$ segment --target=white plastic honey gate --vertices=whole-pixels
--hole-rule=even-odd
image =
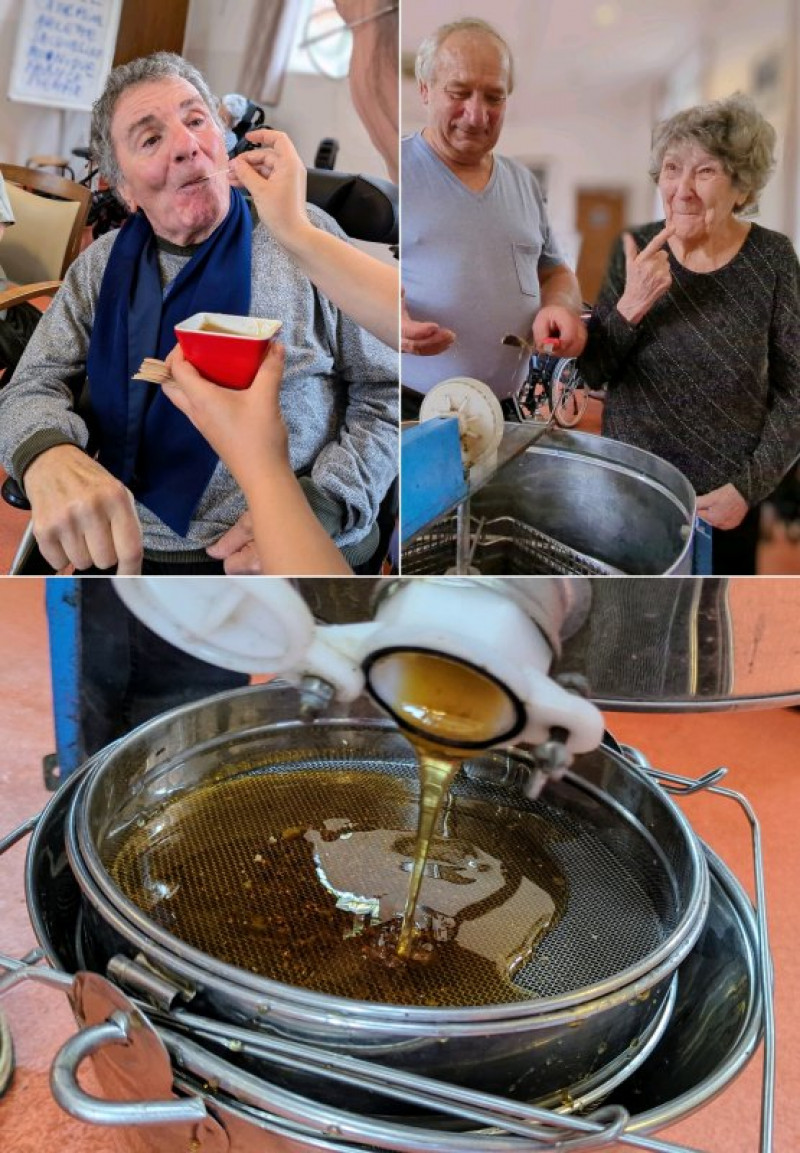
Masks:
[[[168,578],[146,577],[134,581],[116,580],[116,589],[128,607],[165,640],[201,659],[245,673],[275,673],[294,682],[315,677],[328,687],[329,698],[351,702],[367,687],[391,714],[396,670],[391,659],[396,653],[429,652],[469,665],[504,688],[516,709],[517,721],[485,745],[545,743],[555,729],[570,756],[595,749],[603,737],[603,717],[593,704],[565,689],[548,675],[563,629],[574,630],[588,609],[588,584],[554,578],[531,582],[437,579],[387,581],[373,606],[371,619],[348,625],[317,625],[305,601],[287,580],[262,578],[214,579],[176,583]]]

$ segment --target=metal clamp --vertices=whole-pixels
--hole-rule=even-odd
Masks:
[[[14,987],[26,981],[32,981],[48,985],[69,993],[74,980],[67,974],[47,968],[35,968],[35,964],[45,956],[42,951],[37,949],[19,961],[0,953],[0,974],[5,970],[5,974],[0,976],[0,997]]]
[[[82,1089],[77,1080],[77,1071],[83,1060],[97,1053],[108,1045],[128,1044],[131,1021],[124,1014],[114,1013],[108,1021],[85,1029],[68,1040],[57,1053],[52,1066],[50,1081],[52,1093],[58,1104],[70,1115],[91,1124],[110,1126],[159,1124],[182,1122],[196,1122],[206,1119],[207,1113],[204,1102],[198,1098],[177,1099],[170,1101],[142,1101],[130,1102],[104,1101],[93,1096]]]
[[[185,996],[185,991],[161,974],[140,953],[134,961],[123,955],[116,955],[110,958],[106,967],[106,972],[110,980],[123,989],[127,989],[145,998],[149,1004],[166,1011],[171,1010],[177,1000]]]
[[[669,774],[661,770],[654,770],[648,774],[669,793],[673,795],[687,796],[704,791],[714,791],[712,787],[729,773],[727,768],[721,766],[708,772],[696,779],[687,779],[677,775]]]
[[[83,1060],[98,1053],[107,1045],[134,1045],[140,1064],[149,1069],[156,1063],[161,1080],[152,1084],[164,1089],[172,1084],[172,1073],[168,1054],[147,1019],[111,985],[96,974],[79,974],[74,977],[56,970],[36,968],[29,964],[0,954],[0,970],[6,969],[6,975],[0,979],[0,993],[27,980],[48,985],[68,994],[74,1010],[80,1016],[81,995],[86,987],[109,991],[112,997],[131,1007],[131,1012],[115,1011],[101,1023],[88,1026],[67,1041],[56,1055],[51,1068],[50,1084],[54,1099],[69,1114],[90,1124],[110,1126],[147,1125],[190,1122],[194,1125],[191,1139],[199,1153],[227,1153],[229,1142],[227,1135],[215,1119],[209,1116],[203,1100],[197,1097],[136,1101],[105,1101],[86,1093],[77,1082],[78,1069]]]
[[[85,1092],[77,1082],[77,1072],[85,1058],[98,1054],[108,1045],[128,1045],[131,1019],[116,1011],[105,1023],[87,1028],[68,1040],[55,1056],[50,1075],[51,1090],[56,1101],[69,1115],[93,1125],[156,1125],[189,1123],[194,1125],[190,1140],[193,1148],[210,1153],[227,1153],[230,1143],[227,1134],[206,1110],[204,1101],[199,1097],[175,1098],[170,1101],[104,1101]]]
[[[698,778],[689,778],[654,768],[645,754],[633,746],[622,744],[618,749],[628,762],[644,772],[667,792],[674,795],[689,795],[709,789],[728,774],[727,767],[719,767],[709,771]]]

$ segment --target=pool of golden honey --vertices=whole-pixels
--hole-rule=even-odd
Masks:
[[[418,738],[435,737],[439,749],[445,744],[454,757],[463,756],[464,743],[488,743],[509,731],[515,718],[515,711],[508,694],[499,684],[468,664],[434,653],[410,651],[393,653],[380,661],[382,683],[379,694],[403,722],[415,730]],[[371,676],[377,675],[374,667]]]
[[[418,791],[414,779],[397,774],[335,767],[326,769],[251,773],[203,786],[130,829],[106,863],[113,878],[130,899],[178,938],[222,961],[295,986],[361,1000],[410,1005],[475,1005],[523,1000],[530,995],[513,983],[513,974],[528,962],[544,934],[562,915],[567,899],[566,879],[549,849],[558,834],[536,814],[452,794],[445,799],[427,849],[411,964],[397,958],[397,943],[417,847]]]

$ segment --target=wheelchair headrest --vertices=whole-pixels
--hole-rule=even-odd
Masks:
[[[309,168],[307,175],[307,200],[328,213],[352,239],[397,245],[399,239],[399,224],[398,187],[387,180],[372,176],[354,175],[323,169]]]

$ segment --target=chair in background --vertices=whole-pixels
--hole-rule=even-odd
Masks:
[[[71,181],[75,181],[75,173],[68,159],[56,154],[38,154],[27,158],[25,167],[33,169],[53,170],[60,176]]]
[[[399,242],[399,188],[383,178],[345,173],[310,167],[307,171],[307,200],[327,212],[352,239],[394,245]]]
[[[0,250],[0,262],[12,286],[0,293],[0,311],[14,307],[22,303],[55,294],[68,268],[79,252],[91,201],[91,192],[82,185],[39,169],[0,163],[0,168],[16,221],[4,234]],[[18,573],[35,545],[32,528],[29,523],[10,567],[11,574]],[[10,477],[2,485],[2,498],[15,507],[27,509],[29,505],[20,486]]]
[[[16,304],[43,295],[54,295],[66,271],[79,252],[92,194],[82,185],[43,170],[1,163],[0,168],[16,221],[5,233],[2,244],[1,257],[6,276],[17,285],[0,294],[0,308],[12,307]]]

